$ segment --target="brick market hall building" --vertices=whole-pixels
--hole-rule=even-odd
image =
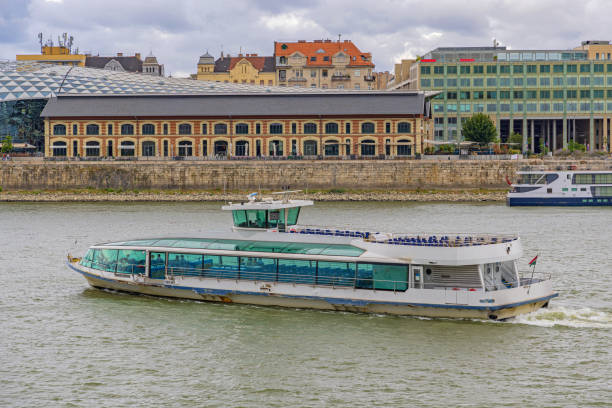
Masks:
[[[65,95],[50,99],[41,115],[45,122],[45,157],[126,158],[166,158],[177,157],[184,160],[238,158],[373,158],[410,157],[423,152],[423,142],[429,131],[429,96],[422,92],[409,91],[397,92],[344,92],[283,93],[279,92],[241,93],[213,93],[206,95],[79,95],[73,96]]]

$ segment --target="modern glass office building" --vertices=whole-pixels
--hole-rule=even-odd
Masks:
[[[480,111],[490,116],[495,122],[502,142],[506,141],[512,131],[523,135],[523,150],[540,151],[543,145],[553,151],[566,148],[570,140],[586,145],[589,150],[610,150],[609,120],[612,116],[612,61],[602,59],[590,60],[588,52],[582,49],[568,50],[510,50],[503,47],[455,47],[435,49],[424,56],[411,67],[411,88],[440,92],[432,103],[434,126],[434,140],[439,141],[457,141],[462,139],[461,134],[462,121]]]

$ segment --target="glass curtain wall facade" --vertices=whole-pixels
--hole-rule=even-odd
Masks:
[[[590,150],[609,150],[609,126],[612,115],[612,62],[588,60],[586,51],[513,51],[501,49],[486,49],[435,49],[412,68],[419,90],[440,92],[432,102],[434,125],[434,141],[460,141],[462,122],[476,113],[485,113],[495,122],[501,142],[505,142],[511,133],[515,132],[523,136],[523,150],[541,151],[543,147],[553,151],[567,148],[570,141],[583,144]]]

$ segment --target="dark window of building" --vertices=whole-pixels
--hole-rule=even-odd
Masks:
[[[256,132],[254,133],[258,134],[261,134],[261,124],[259,123],[256,124],[256,130],[255,128]]]
[[[385,132],[387,133],[391,133],[391,124],[390,122],[386,122],[385,125]]]
[[[323,59],[325,61],[329,61],[329,56],[324,56]]]
[[[152,124],[144,124],[142,127],[142,134],[145,135],[154,135],[155,133],[155,126]]]
[[[430,66],[426,66],[422,65],[421,68],[421,74],[424,75],[429,75],[431,72],[431,68]]]
[[[513,68],[513,73],[516,74],[522,74],[523,72],[523,65],[514,65]]]
[[[163,143],[164,155],[166,158],[169,154],[169,145],[168,140],[164,140]]]
[[[364,156],[373,156],[375,155],[376,147],[375,141],[370,139],[366,139],[361,142],[361,155]]]
[[[308,141],[304,141],[303,148],[303,155],[308,156],[316,156],[317,154],[317,142],[312,140],[306,140]]]
[[[310,59],[310,61],[314,62],[315,60],[316,62],[316,56],[311,56]]]
[[[411,124],[408,122],[399,122],[398,125],[398,133],[411,133]]]
[[[465,65],[460,67],[460,74],[470,74],[471,68],[470,70],[470,66],[467,66]]]
[[[79,156],[78,149],[78,141],[74,140],[73,143],[73,155],[74,157]]]
[[[66,126],[62,124],[58,124],[53,126],[53,134],[56,135],[66,135]]]
[[[85,156],[88,157],[96,157],[100,156],[100,145],[98,141],[87,141],[85,145]]]
[[[463,91],[461,92],[460,93],[460,99],[465,100],[471,99],[470,98],[470,92]]]
[[[604,65],[602,64],[594,64],[593,67],[593,72],[598,73],[603,73],[604,71]]]
[[[526,94],[527,99],[537,99],[537,91],[535,90],[528,90],[527,89]]]
[[[95,124],[88,124],[86,127],[86,134],[89,135],[99,135],[99,125]]]
[[[248,141],[242,140],[236,142],[236,150],[235,155],[238,156],[248,156],[249,152]]]
[[[113,141],[111,140],[108,141],[107,150],[107,155],[108,157],[112,157],[113,155]]]
[[[306,134],[316,134],[317,132],[317,124],[315,123],[305,123],[303,127],[303,133]]]
[[[513,95],[514,99],[522,99],[523,97],[523,91],[513,91]]]
[[[113,125],[111,124],[110,123],[107,127],[107,134],[109,135],[113,135]]]
[[[590,71],[590,64],[580,64],[580,72],[583,73],[589,73]]]
[[[283,156],[283,141],[278,140],[274,140],[269,142],[269,156]]]
[[[444,66],[440,65],[433,67],[434,71],[433,69],[434,74],[439,75],[443,75],[444,73]]]
[[[537,73],[537,65],[527,65],[527,73]]]
[[[361,128],[361,133],[368,134],[374,133],[375,131],[375,127],[374,123],[368,122],[364,122],[366,123],[362,123]]]
[[[208,155],[207,146],[207,142],[208,141],[204,140],[202,142],[202,156],[206,156]]]
[[[543,99],[549,99],[550,97],[550,91],[548,90],[541,90],[540,93],[540,98]]]
[[[568,64],[566,68],[567,72],[570,73],[576,73],[577,71],[577,65],[575,64]],[[561,70],[557,72],[562,72],[563,72],[562,67],[561,65]],[[558,71],[554,71],[556,72]]]
[[[554,90],[553,93],[553,98],[558,99],[563,99],[563,90]]]
[[[484,91],[473,91],[472,94],[472,98],[477,100],[484,99]]]
[[[63,156],[67,156],[67,146],[66,142],[62,141],[57,141],[53,143],[52,148],[52,154],[54,157]]]
[[[227,125],[222,123],[218,123],[214,125],[214,134],[227,134]]]
[[[453,99],[451,100],[457,99],[457,92],[447,92],[447,99]]]
[[[540,65],[540,73],[550,73],[550,65]]]
[[[351,132],[351,124],[347,122],[346,124],[345,122],[345,132],[346,134],[350,134]]]
[[[495,91],[487,91],[487,99],[496,99],[497,97],[497,92]]]
[[[337,134],[338,132],[338,124],[336,123],[326,123],[325,126],[325,133],[328,134]]]
[[[179,134],[182,135],[189,135],[193,132],[191,132],[192,128],[190,124],[180,124],[179,127]]]
[[[188,156],[192,156],[193,154],[192,142],[190,141],[180,141],[178,144],[178,156],[186,157]]]
[[[201,126],[203,136],[204,135],[208,134],[207,133],[207,124],[203,123]]]
[[[499,91],[500,99],[510,99],[510,91]]]
[[[249,128],[248,124],[244,123],[238,123],[236,126],[236,134],[248,134],[249,130]]]
[[[580,90],[580,98],[586,98],[586,99],[590,98],[590,90]]]
[[[297,156],[297,140],[293,139],[291,141],[291,155],[293,156]]]
[[[155,156],[155,142],[151,141],[145,141],[143,142],[142,143],[142,156],[149,157]]]
[[[296,134],[297,132],[297,125],[296,123],[292,123],[291,126],[291,132],[292,134]]]
[[[564,69],[562,64],[555,64],[553,67],[553,72],[556,73],[563,73]]]
[[[322,72],[322,77],[327,77],[328,75],[328,71],[327,69],[323,69]]]
[[[133,135],[134,133],[134,126],[131,124],[125,124],[121,125],[121,134],[124,135]]]
[[[168,124],[164,123],[166,124],[163,124],[163,133],[164,135],[168,135]]]
[[[473,67],[473,73],[476,74],[482,74],[484,71],[484,67],[482,65],[478,65]]]
[[[611,73],[612,71],[612,64],[607,64],[606,69],[608,73]]]
[[[135,156],[135,143],[132,141],[122,141],[120,145],[120,156],[126,156],[130,157]]]
[[[576,99],[577,97],[577,90],[567,90],[566,93],[566,97],[570,99]],[[557,94],[561,96],[557,97],[560,99],[563,98],[563,92],[561,89],[560,91],[556,91]],[[556,95],[555,98],[557,98]]]
[[[493,65],[487,65],[487,74],[496,74],[497,72],[497,66]]]
[[[73,124],[72,131],[73,135],[77,135],[78,133],[78,126],[77,124]]]
[[[501,65],[500,68],[500,73],[503,74],[509,74],[510,72],[510,65]]]
[[[282,134],[283,132],[283,125],[279,123],[271,123],[269,127],[269,133],[272,134]]]
[[[348,137],[345,141],[345,153],[347,156],[351,154],[351,139],[348,139]]]
[[[595,98],[599,99],[604,98],[604,91],[600,89],[598,90],[593,90],[593,98]]]

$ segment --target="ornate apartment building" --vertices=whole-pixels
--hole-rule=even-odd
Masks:
[[[360,90],[376,89],[375,78],[373,71],[375,66],[370,53],[361,51],[351,40],[336,41],[326,40],[316,40],[311,42],[303,41],[295,42],[275,42],[274,53],[277,85],[282,86],[321,88],[326,89],[355,89]]]
[[[227,83],[236,83],[271,86],[276,85],[275,80],[274,57],[270,56],[259,56],[256,54],[238,54],[238,56],[223,55],[215,61],[213,56],[207,52],[199,58],[195,79]]]

